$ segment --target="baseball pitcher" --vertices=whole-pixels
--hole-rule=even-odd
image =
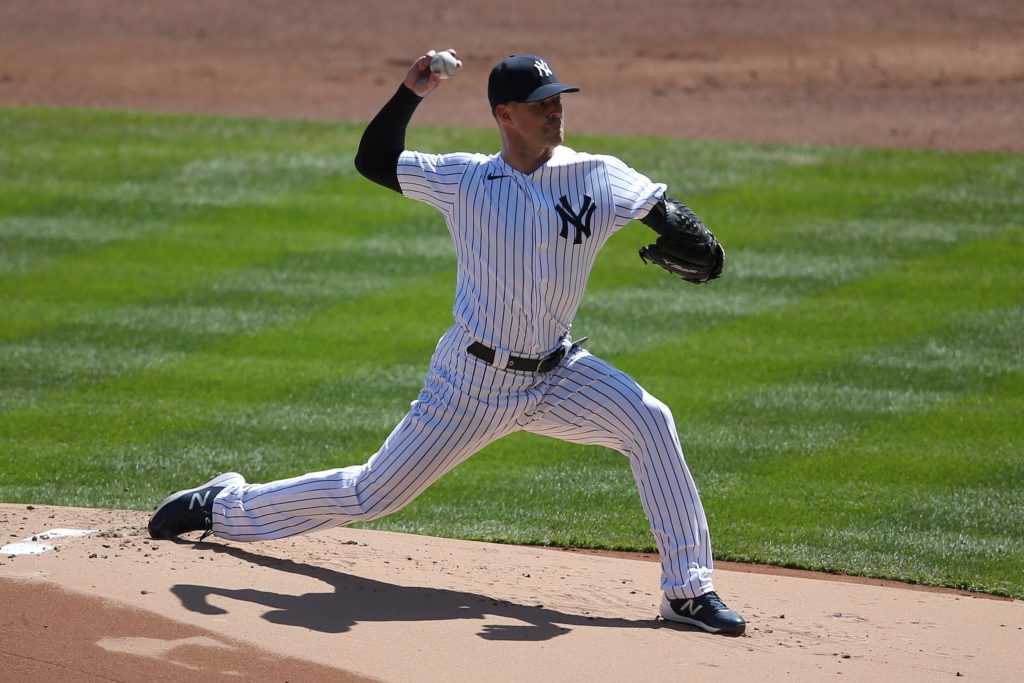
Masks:
[[[400,87],[365,130],[354,164],[369,180],[438,209],[455,244],[457,279],[452,325],[439,339],[418,399],[368,462],[263,484],[250,484],[238,473],[221,474],[201,486],[172,494],[155,510],[148,527],[154,539],[200,530],[234,542],[277,539],[387,515],[403,507],[449,470],[497,439],[521,430],[580,444],[607,446],[627,457],[662,560],[660,616],[712,632],[738,635],[745,631],[745,621],[718,598],[713,585],[711,544],[705,513],[687,465],[670,409],[624,372],[586,350],[570,331],[596,257],[612,234],[637,219],[658,233],[655,242],[641,249],[640,256],[695,284],[721,276],[725,252],[692,210],[667,194],[665,184],[653,182],[615,157],[578,152],[564,145],[563,95],[579,90],[559,81],[549,62],[536,55],[512,55],[493,67],[488,80],[488,99],[502,141],[499,153],[427,153],[405,149],[405,131],[419,103],[454,72],[431,71],[433,50],[414,61]]]

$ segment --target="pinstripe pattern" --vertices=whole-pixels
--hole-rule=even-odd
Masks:
[[[510,167],[500,155],[459,154],[433,155],[407,151],[399,157],[398,178],[405,195],[436,207],[443,214],[455,244],[458,266],[454,317],[474,338],[491,347],[506,350],[517,355],[534,356],[549,352],[569,330],[597,255],[612,234],[633,219],[646,215],[664,192],[665,185],[652,182],[612,157],[578,153],[566,147],[558,147],[550,160],[529,176]],[[575,244],[571,227],[568,239],[560,237],[563,222],[556,209],[563,195],[577,211],[588,195],[596,206],[591,223],[591,236]]]
[[[436,207],[444,217],[455,244],[458,266],[453,325],[438,343],[423,387],[408,413],[366,464],[313,473],[275,482],[226,488],[215,500],[213,530],[217,536],[240,541],[275,539],[383,516],[404,507],[442,475],[496,439],[521,429],[575,443],[611,447],[627,456],[662,559],[662,590],[671,598],[695,597],[713,590],[710,540],[703,507],[685,462],[671,411],[622,371],[576,347],[547,375],[502,369],[509,354],[534,357],[571,345],[570,329],[596,256],[609,236],[635,218],[644,217],[666,189],[611,157],[582,154],[560,146],[550,160],[529,176],[512,169],[499,155],[402,153],[397,170],[403,194]],[[497,350],[493,366],[466,353],[466,347],[477,340]]]
[[[581,350],[571,356],[551,375],[542,408],[524,428],[528,431],[580,444],[605,446],[621,452],[628,457],[633,475],[662,560],[662,590],[669,596],[696,597],[712,590],[711,573],[713,565],[708,526],[695,484],[686,465],[671,412],[667,406],[640,387],[631,377],[590,353]]]

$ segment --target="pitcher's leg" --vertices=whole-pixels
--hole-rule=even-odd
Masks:
[[[494,440],[514,429],[515,405],[496,408],[462,395],[434,391],[424,393],[378,451],[363,465],[328,470],[263,484],[238,486],[225,489],[214,501],[212,530],[216,536],[237,541],[270,540],[380,517],[395,511],[407,504],[446,472]]]
[[[698,492],[684,459],[673,417],[667,406],[644,390],[630,376],[597,357],[582,351],[554,373],[542,407],[526,427],[529,431],[576,443],[611,447],[626,455],[660,554],[662,567],[662,591],[671,598],[698,597],[713,590],[711,576],[713,565],[708,525]]]

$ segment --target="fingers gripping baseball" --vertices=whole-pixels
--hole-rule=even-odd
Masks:
[[[434,50],[430,50],[414,62],[410,68],[404,81],[405,86],[418,96],[424,97],[431,92],[439,85],[440,81],[451,77],[461,68],[462,64],[455,49],[449,49],[439,53]]]

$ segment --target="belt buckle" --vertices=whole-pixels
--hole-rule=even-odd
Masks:
[[[551,370],[565,355],[564,347],[560,347],[538,361],[536,372],[541,372],[542,370],[546,372]],[[547,370],[543,370],[544,366],[550,364]]]

